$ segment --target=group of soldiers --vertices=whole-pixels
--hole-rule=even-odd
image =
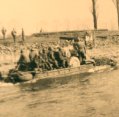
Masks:
[[[16,39],[17,33],[15,29],[13,28],[12,32],[11,30],[11,35],[13,39],[14,43],[16,43]],[[1,32],[3,36],[3,40],[7,39],[6,38],[6,34],[7,30],[3,27],[1,31]],[[25,40],[25,36],[23,27],[21,33],[22,39],[23,43]]]
[[[87,44],[86,41],[87,37],[85,40],[84,44],[81,43],[79,38],[78,37],[72,41],[70,41],[66,40],[65,42],[61,44],[61,43],[54,42],[46,44],[46,41],[45,43],[37,44],[37,43],[32,46],[24,45],[19,48],[20,49],[21,49],[20,53],[20,57],[17,63],[16,69],[20,70],[21,71],[31,71],[37,69],[42,70],[40,71],[49,70],[58,69],[62,68],[73,67],[77,67],[81,65],[86,63],[86,48]],[[14,28],[11,32],[11,34],[14,40],[14,44],[16,41],[16,35],[17,33]],[[5,28],[4,27],[1,31],[3,35],[3,39],[5,39],[6,33],[7,32]],[[15,55],[16,57],[15,50],[16,50],[15,47],[12,51],[10,48],[10,54],[13,53],[13,56]],[[26,40],[25,39],[23,27],[22,29],[22,41]],[[89,37],[89,36],[86,32],[86,36]],[[15,52],[12,52],[13,50]],[[26,47],[25,49],[23,48]],[[16,61],[17,57],[15,60]],[[25,44],[24,42],[23,44]],[[4,51],[3,52],[4,54]]]
[[[84,45],[82,43],[81,45],[78,38],[73,41],[75,42],[71,42],[67,41],[63,44],[62,45],[54,42],[55,43],[50,44],[50,46],[46,45],[42,43],[39,45],[34,46],[36,47],[32,47],[26,50],[30,51],[27,53],[25,49],[23,49],[21,50],[21,54],[18,62],[17,65],[16,69],[20,70],[21,71],[31,71],[37,69],[41,71],[57,69],[71,67],[77,67],[81,65],[81,64],[85,64],[86,58],[86,50]]]

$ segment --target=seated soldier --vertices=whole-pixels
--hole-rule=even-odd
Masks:
[[[55,58],[54,56],[54,52],[52,48],[50,46],[48,49],[48,55],[47,53],[48,58],[48,62],[52,65],[53,69],[55,68],[59,68],[58,63]]]
[[[38,62],[37,60],[38,69],[41,70],[39,71],[50,70],[50,67],[47,61],[47,54],[45,54],[42,52],[46,50],[41,51],[43,50],[40,50],[38,56]]]
[[[17,63],[17,67],[15,68],[21,71],[25,71],[29,70],[29,65],[30,61],[29,56],[26,55],[24,50],[21,50],[21,54],[18,62]]]
[[[65,46],[63,48],[64,53],[67,58],[70,58],[71,57],[70,48],[67,46],[69,46],[69,42],[66,41]]]
[[[32,48],[29,54],[30,62],[30,70],[33,70],[38,67],[36,61],[36,60],[38,57],[37,53],[36,53],[35,49]]]
[[[47,70],[52,70],[53,68],[51,64],[49,63],[47,53],[47,49],[43,48],[42,59],[44,68],[42,69]]]
[[[43,71],[45,69],[45,65],[42,57],[42,50],[40,50],[38,54],[38,57],[37,62],[36,62],[38,67],[40,71]]]
[[[65,68],[69,66],[69,62],[63,51],[63,49],[59,47],[58,49],[59,49],[57,54],[57,58],[56,58],[58,62],[59,66]]]

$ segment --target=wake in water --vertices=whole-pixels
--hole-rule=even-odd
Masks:
[[[15,117],[36,117],[40,116],[43,117],[50,117],[48,116],[57,117],[89,117],[87,116],[93,117],[104,116],[109,117],[113,117],[111,116],[117,117],[119,116],[118,107],[119,99],[117,93],[119,93],[118,86],[119,82],[119,78],[117,76],[119,75],[119,71],[117,70],[113,70],[115,71],[106,71],[102,73],[96,73],[90,74],[92,73],[83,74],[74,76],[69,77],[71,78],[66,77],[65,79],[53,80],[48,80],[40,81],[36,83],[24,85],[17,85],[1,87],[0,100],[0,116],[3,117]]]

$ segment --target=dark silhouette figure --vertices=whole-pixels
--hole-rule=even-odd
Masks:
[[[1,31],[3,36],[3,40],[7,39],[6,38],[6,32],[7,30],[3,27]]]
[[[16,43],[16,32],[14,28],[11,32],[11,34],[13,38],[14,43]]]
[[[25,35],[23,27],[22,29],[22,40],[24,43],[25,39]]]

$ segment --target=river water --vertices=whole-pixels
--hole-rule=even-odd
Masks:
[[[103,72],[105,73],[100,73],[88,74],[80,76],[72,76],[71,78],[56,82],[56,81],[42,83],[42,86],[40,81],[36,84],[31,83],[31,84],[22,86],[18,85],[7,84],[1,83],[0,86],[0,117],[119,117],[119,70],[115,70],[110,72],[108,71]]]

